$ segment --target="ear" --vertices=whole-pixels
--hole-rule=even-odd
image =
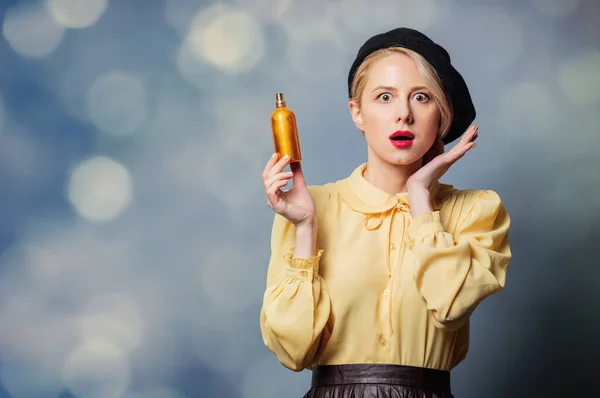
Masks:
[[[349,110],[353,121],[356,126],[360,131],[364,131],[363,124],[362,116],[361,112],[360,107],[356,101],[357,100],[350,100],[349,103]]]

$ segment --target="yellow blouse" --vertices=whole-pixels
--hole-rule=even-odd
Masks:
[[[285,367],[297,371],[319,365],[361,363],[387,363],[450,370],[466,358],[469,342],[469,316],[482,300],[503,288],[511,255],[508,239],[510,219],[497,193],[490,190],[458,190],[449,185],[437,183],[432,189],[433,211],[423,213],[412,220],[407,193],[390,195],[370,184],[363,176],[366,164],[362,164],[348,177],[332,183],[309,187],[316,204],[318,229],[316,257],[306,259],[292,258],[295,242],[295,226],[277,214],[273,223],[270,260],[260,322],[264,342]]]

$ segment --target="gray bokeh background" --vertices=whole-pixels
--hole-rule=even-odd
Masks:
[[[365,144],[349,118],[346,99],[346,73],[358,48],[370,35],[401,25],[419,28],[446,47],[468,83],[477,108],[480,131],[477,148],[457,163],[442,180],[459,188],[489,188],[500,192],[512,217],[511,241],[514,256],[505,290],[483,303],[473,316],[470,356],[452,374],[456,398],[573,397],[594,391],[600,354],[596,338],[600,334],[597,251],[599,238],[600,2],[593,0],[474,1],[308,0],[86,0],[0,1],[0,341],[0,397],[251,398],[301,397],[308,388],[310,372],[294,373],[283,368],[261,342],[258,324],[268,259],[272,214],[264,202],[261,172],[272,150],[269,120],[276,92],[284,92],[290,108],[297,114],[307,182],[315,185],[346,177],[366,157]]]

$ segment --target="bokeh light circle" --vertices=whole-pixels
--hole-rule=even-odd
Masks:
[[[5,38],[14,51],[25,57],[36,59],[47,56],[55,51],[63,39],[65,33],[63,27],[55,23],[51,17],[44,3],[40,1],[29,1],[22,2],[8,9],[4,17],[3,32]]]
[[[596,48],[583,51],[572,57],[568,58],[559,65],[558,78],[559,85],[568,98],[576,105],[585,105],[600,101],[600,52]]]
[[[48,5],[52,18],[58,24],[67,28],[85,28],[93,25],[97,22],[107,9],[108,0],[48,0]]]
[[[68,191],[68,196],[73,206],[82,217],[91,221],[101,222],[113,219],[120,215],[131,201],[132,189],[131,177],[125,167],[111,159],[99,156],[82,163],[75,168],[71,176]]]
[[[130,377],[130,371],[127,359],[120,349],[110,341],[97,339],[84,341],[72,351],[65,362],[63,372],[65,383],[70,390],[79,398],[93,398],[116,397],[122,396],[128,386]]]
[[[219,7],[219,13],[213,7],[199,14],[192,26],[188,39],[193,49],[211,64],[224,71],[232,73],[246,72],[256,66],[264,54],[265,48],[265,38],[260,23],[250,14],[244,11],[228,7]]]
[[[89,116],[96,126],[103,132],[110,135],[127,135],[135,132],[145,123],[147,116],[147,92],[142,82],[136,76],[122,72],[116,71],[107,73],[99,77],[91,86],[87,94],[87,108]]]

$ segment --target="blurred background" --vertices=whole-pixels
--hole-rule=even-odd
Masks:
[[[264,346],[259,331],[259,315],[265,284],[272,213],[265,205],[261,171],[273,150],[269,120],[277,92],[283,92],[298,121],[306,178],[311,185],[344,178],[367,157],[363,138],[351,123],[347,107],[346,76],[358,48],[371,35],[402,25],[419,29],[446,47],[468,83],[477,108],[480,131],[477,148],[458,162],[441,180],[461,188],[492,188],[501,194],[512,217],[511,243],[514,256],[505,290],[485,301],[473,315],[471,353],[453,372],[453,390],[457,398],[597,396],[600,320],[598,245],[600,238],[600,160],[600,2],[594,0],[477,1],[473,0],[203,0],[1,0],[0,11],[0,398],[184,398],[189,397],[250,398],[300,397],[309,389],[310,373],[287,371]]]

